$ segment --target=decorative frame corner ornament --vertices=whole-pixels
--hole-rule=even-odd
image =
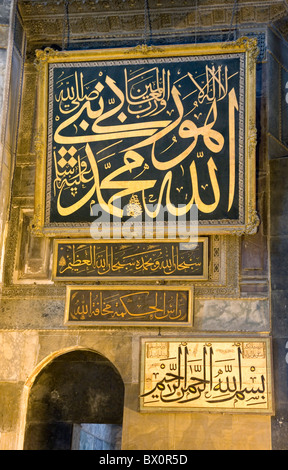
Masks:
[[[190,210],[195,205],[198,209],[198,235],[255,233],[259,224],[256,208],[256,182],[255,159],[257,139],[255,120],[257,40],[242,38],[235,42],[157,47],[139,47],[128,49],[112,49],[60,52],[49,48],[36,52],[35,64],[38,70],[39,82],[36,183],[35,198],[35,214],[32,230],[39,235],[91,237],[91,210],[93,203],[98,204],[111,221],[115,215],[122,225],[129,214],[123,210],[136,201],[142,228],[146,214],[155,224],[161,203],[175,219],[184,216],[184,225],[189,224]],[[163,223],[165,231],[170,221]],[[121,207],[116,206],[121,197]]]

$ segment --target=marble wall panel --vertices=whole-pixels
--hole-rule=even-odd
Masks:
[[[270,441],[271,434],[270,429],[270,417],[253,415],[252,416],[217,413],[166,413],[162,412],[156,413],[138,413],[137,408],[137,386],[126,387],[122,441],[122,450],[270,450],[271,446]]]
[[[211,331],[236,331],[269,332],[270,328],[270,324],[269,301],[260,299],[241,299],[237,300],[221,299],[212,299],[214,300],[196,301],[197,306],[194,319],[194,326],[196,330]]]
[[[194,312],[194,325],[184,330],[180,328],[167,330],[175,332],[187,334],[204,331],[224,331],[229,332],[234,331],[269,332],[270,328],[270,308],[268,299],[246,298],[241,299],[209,299],[205,300],[195,299]],[[65,299],[32,298],[22,299],[10,298],[2,299],[0,307],[1,314],[0,321],[0,327],[5,328],[46,329],[50,330],[57,329],[64,330],[68,328],[63,326],[64,318]],[[148,330],[153,334],[157,330],[153,329]],[[133,326],[130,331],[133,332]]]
[[[6,382],[17,381],[24,382],[37,362],[38,346],[38,334],[35,332],[5,331],[0,331],[0,354],[1,358],[0,381]]]

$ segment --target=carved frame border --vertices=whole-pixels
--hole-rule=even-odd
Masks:
[[[230,54],[245,53],[245,111],[244,160],[243,177],[245,197],[244,207],[243,224],[234,224],[229,221],[225,224],[212,223],[205,225],[199,225],[199,235],[220,234],[252,234],[256,232],[259,224],[259,218],[256,211],[256,171],[255,166],[256,140],[256,108],[255,104],[256,96],[256,59],[258,54],[257,39],[242,38],[234,42],[190,45],[154,47],[140,46],[129,49],[110,49],[83,51],[60,52],[47,48],[43,51],[36,51],[36,64],[38,71],[39,85],[38,92],[38,129],[36,139],[37,164],[36,169],[35,204],[34,220],[32,226],[34,233],[39,235],[64,237],[72,235],[90,236],[88,224],[78,225],[69,224],[69,227],[45,225],[46,175],[47,132],[48,124],[47,112],[48,108],[48,73],[49,64],[76,61],[87,61],[114,60],[126,58],[132,59],[143,58],[159,58],[210,54]]]

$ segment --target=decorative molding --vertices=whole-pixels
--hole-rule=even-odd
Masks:
[[[70,33],[70,43],[105,40],[114,40],[134,39],[138,40],[144,35],[144,27],[145,3],[141,0],[112,0],[99,2],[88,0],[70,0],[69,5]],[[217,32],[223,35],[231,28],[231,19],[234,5],[232,1],[228,4],[223,0],[208,0],[203,4],[196,7],[194,2],[177,0],[161,2],[150,0],[149,5],[149,12],[151,23],[152,37],[168,37],[188,34],[191,42],[191,29],[193,34]],[[58,44],[61,48],[63,32],[64,12],[64,0],[41,0],[35,1],[20,0],[18,4],[30,46],[36,45]],[[266,0],[264,5],[261,1],[248,2],[244,0],[239,0],[237,4],[235,24],[232,24],[233,31],[245,27],[260,27],[276,22],[282,33],[287,36],[287,28],[285,18],[288,14],[287,3],[283,0]]]
[[[178,61],[185,63],[191,60],[190,56],[200,57],[200,62],[206,56],[217,56],[217,60],[227,60],[234,59],[239,61],[239,82],[237,94],[239,94],[239,115],[237,123],[237,130],[239,137],[237,144],[239,159],[237,171],[237,181],[239,180],[238,202],[234,197],[233,204],[233,210],[237,203],[238,214],[230,212],[220,218],[217,212],[199,221],[199,234],[203,235],[219,233],[227,233],[238,234],[245,233],[247,225],[250,234],[252,226],[255,222],[255,217],[248,209],[248,205],[255,205],[255,154],[256,144],[255,121],[255,110],[254,106],[256,97],[255,74],[256,58],[258,54],[257,39],[250,39],[246,37],[234,42],[198,44],[194,47],[190,46],[157,47],[144,45],[126,49],[92,50],[61,52],[47,48],[43,51],[36,51],[36,62],[39,69],[38,130],[38,136],[41,141],[37,146],[37,172],[35,196],[35,220],[34,224],[39,233],[39,221],[45,236],[67,236],[67,234],[90,236],[89,223],[85,217],[77,215],[80,221],[76,223],[68,218],[51,219],[51,214],[53,210],[51,194],[54,161],[51,148],[53,142],[52,125],[54,117],[52,105],[54,97],[53,73],[62,67],[80,66],[80,65],[92,67],[115,64],[123,66],[123,60],[127,55],[131,61],[146,60],[146,56],[153,63],[160,61],[166,64]],[[42,211],[41,215],[38,210]]]

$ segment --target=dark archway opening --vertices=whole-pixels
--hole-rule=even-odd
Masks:
[[[119,448],[123,415],[124,395],[124,386],[121,376],[111,362],[103,356],[95,352],[83,350],[77,350],[59,356],[46,366],[37,376],[31,389],[28,404],[24,444],[24,450],[69,450],[78,448],[84,450],[111,449]]]

